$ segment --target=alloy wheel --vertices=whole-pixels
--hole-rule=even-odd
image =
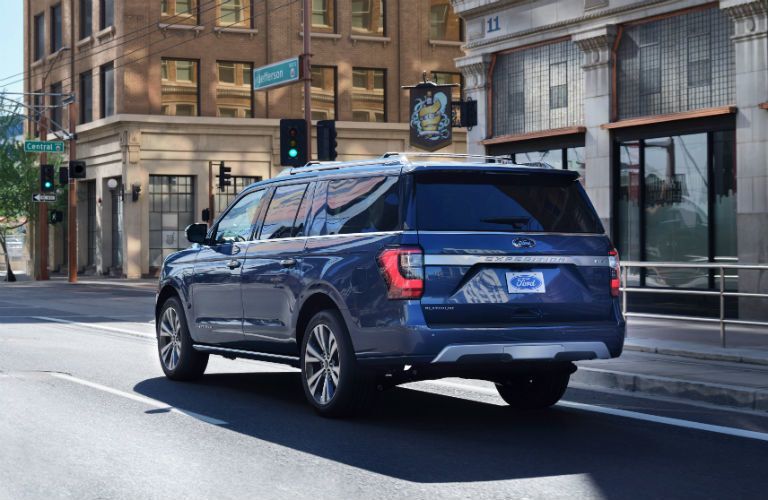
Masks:
[[[181,352],[181,322],[177,312],[174,307],[168,307],[164,312],[160,322],[158,339],[160,358],[164,365],[169,371],[173,371],[179,363]]]
[[[336,337],[328,325],[321,323],[314,327],[306,344],[304,356],[304,374],[307,386],[315,401],[322,405],[327,405],[334,397],[339,383],[340,371],[340,362]]]

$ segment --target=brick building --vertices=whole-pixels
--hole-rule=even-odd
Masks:
[[[241,187],[260,177],[266,178],[279,172],[278,118],[303,117],[303,86],[299,84],[260,92],[252,92],[252,69],[302,53],[302,1],[286,0],[25,0],[25,67],[27,92],[77,92],[77,155],[88,162],[88,179],[78,185],[78,261],[83,270],[134,277],[153,273],[167,254],[186,245],[182,228],[200,217],[200,210],[208,205],[208,161],[225,160],[233,169],[234,185],[216,196],[217,210]],[[423,70],[432,72],[441,83],[462,81],[453,59],[461,55],[463,29],[448,0],[312,0],[312,117],[337,120],[340,159],[367,157],[391,150],[409,150],[407,94],[399,87],[419,81]],[[48,107],[48,118],[70,130],[66,110],[55,106],[59,98],[30,98],[27,105]],[[65,228],[58,227],[52,245],[52,268],[66,262]],[[465,151],[464,131],[456,130],[453,150]],[[70,73],[70,55],[75,59],[74,79]]]

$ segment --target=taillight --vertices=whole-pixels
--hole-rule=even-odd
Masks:
[[[620,267],[620,263],[618,253],[615,249],[611,249],[608,254],[609,256],[609,265],[611,269],[611,273],[610,288],[611,296],[618,297],[620,293],[621,282],[620,280],[621,274]]]
[[[388,299],[417,299],[422,296],[424,288],[423,252],[420,248],[414,247],[385,248],[377,258],[388,287]]]

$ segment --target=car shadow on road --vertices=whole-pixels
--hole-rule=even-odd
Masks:
[[[298,372],[208,374],[198,383],[180,383],[161,378],[146,379],[135,386],[134,391],[173,406],[225,421],[229,430],[372,472],[418,483],[473,482],[585,474],[605,498],[669,497],[670,491],[707,497],[723,489],[722,470],[717,467],[724,455],[730,457],[730,468],[744,478],[729,484],[729,496],[749,493],[748,477],[758,482],[763,478],[757,462],[748,458],[766,451],[754,442],[732,438],[702,439],[702,433],[557,407],[544,411],[516,413],[507,407],[402,388],[383,393],[367,414],[353,419],[331,420],[317,416],[304,400]]]

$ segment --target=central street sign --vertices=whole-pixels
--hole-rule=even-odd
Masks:
[[[295,57],[253,69],[253,90],[263,90],[292,83],[298,81],[300,77],[300,57]]]
[[[32,197],[33,202],[55,202],[57,198],[55,194],[50,194],[36,193],[38,194],[33,194]]]
[[[24,151],[34,153],[57,153],[64,152],[64,141],[24,141]]]

